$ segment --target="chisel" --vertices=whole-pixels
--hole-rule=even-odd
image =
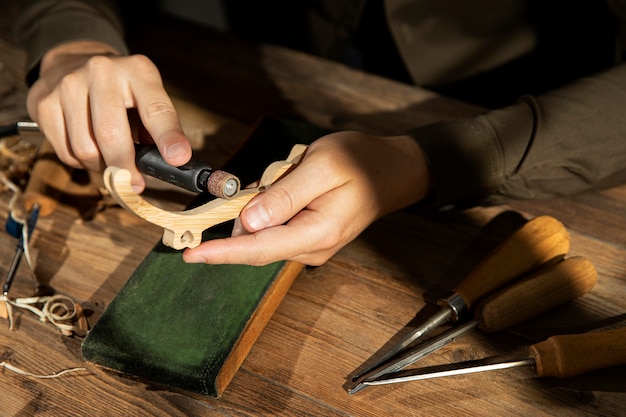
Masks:
[[[493,252],[482,260],[447,297],[438,300],[440,310],[406,336],[402,340],[365,370],[352,378],[355,381],[414,344],[416,340],[448,321],[456,321],[466,318],[474,303],[515,278],[527,273],[533,269],[560,255],[564,255],[568,252],[570,243],[569,236],[563,224],[551,216],[539,216],[530,220],[504,240]]]
[[[362,382],[367,385],[380,385],[471,373],[524,366],[531,366],[538,377],[551,377],[566,378],[580,375],[593,371],[617,366],[626,365],[626,328],[574,335],[563,335],[553,336],[542,342],[529,346],[529,357],[515,360],[503,360],[502,356],[450,364],[433,366],[419,369],[406,370],[384,375],[377,379]]]
[[[395,372],[415,362],[478,327],[488,332],[495,332],[521,323],[567,302],[582,296],[590,291],[597,281],[597,273],[594,266],[588,259],[578,256],[552,262],[531,275],[504,287],[478,303],[474,311],[475,318],[460,326],[455,326],[435,337],[419,344],[395,358],[379,366],[363,376],[349,388],[348,393],[353,394],[368,386],[365,382],[377,379],[386,374]]]

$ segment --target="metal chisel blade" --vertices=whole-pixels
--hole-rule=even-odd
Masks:
[[[393,373],[383,375],[376,379],[363,381],[363,385],[382,385],[442,377],[503,369],[525,366],[535,366],[535,361],[531,358],[516,360],[504,360],[501,356],[469,361],[452,364],[448,364],[409,370],[400,371]]]
[[[443,308],[428,320],[413,330],[408,334],[399,342],[386,352],[383,356],[379,358],[366,369],[353,377],[353,382],[361,379],[364,375],[369,374],[402,352],[409,348],[420,338],[449,320],[452,314],[451,309]]]
[[[379,377],[399,370],[419,360],[429,354],[450,343],[460,336],[470,331],[475,328],[480,324],[479,320],[472,320],[460,326],[453,327],[437,336],[422,342],[403,354],[380,365],[372,369],[358,378],[352,386],[348,390],[348,394],[353,394],[368,386],[363,382],[373,380]]]

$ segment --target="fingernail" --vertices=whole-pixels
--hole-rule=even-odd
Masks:
[[[186,150],[180,143],[175,143],[172,145],[167,147],[165,151],[165,155],[167,159],[171,160],[175,160],[179,159],[184,156],[185,156]]]
[[[132,184],[131,186],[133,190],[136,194],[141,194],[143,191],[143,186],[135,184]]]
[[[198,255],[194,253],[185,252],[183,255],[183,260],[187,263],[206,263],[206,258],[200,255]]]
[[[248,232],[243,226],[241,222],[241,218],[236,218],[234,222],[232,232],[231,231],[231,236],[240,236],[246,234],[248,234]]]
[[[245,216],[246,222],[252,230],[250,231],[257,231],[265,228],[271,225],[271,220],[269,212],[260,204],[254,204],[245,210]]]

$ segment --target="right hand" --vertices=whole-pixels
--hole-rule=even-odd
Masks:
[[[90,41],[78,41],[61,45],[48,52],[42,60],[39,79],[34,83],[28,94],[27,107],[30,116],[39,126],[61,160],[72,167],[101,171],[107,166],[114,165],[131,171],[131,183],[137,192],[141,192],[146,185],[134,162],[133,132],[145,129],[167,162],[174,166],[184,165],[191,157],[191,147],[183,132],[175,109],[163,86],[159,71],[151,61],[143,55],[121,56],[108,45]],[[130,126],[129,109],[136,109],[141,126]]]

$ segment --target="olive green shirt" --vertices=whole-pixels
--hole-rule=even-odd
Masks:
[[[616,50],[614,65],[604,70],[587,74],[560,87],[535,96],[523,96],[515,103],[479,116],[447,121],[415,129],[411,132],[425,152],[432,176],[435,193],[433,198],[438,206],[464,206],[480,204],[500,204],[512,199],[533,199],[569,195],[600,187],[612,186],[626,181],[626,65],[620,64],[622,27],[626,19],[626,2],[611,1],[609,9],[618,29],[610,47]],[[491,66],[504,65],[516,56],[525,54],[534,47],[536,33],[524,21],[525,13],[517,8],[523,1],[502,0],[506,7],[485,8],[486,4],[499,4],[490,0],[460,1],[465,8],[449,17],[439,11],[438,18],[433,20],[427,13],[438,2],[411,0],[390,0],[385,4],[389,26],[407,67],[417,84],[436,84],[477,74]],[[37,63],[46,50],[60,43],[76,39],[93,39],[110,43],[123,53],[127,53],[120,21],[104,1],[90,0],[28,0],[15,28],[28,52],[28,64],[36,78]],[[330,27],[328,39],[341,35],[343,42],[350,33],[347,27],[325,23],[314,30],[317,41],[324,40],[320,27]],[[339,5],[353,14],[359,14],[364,0],[341,1],[318,1],[329,8]],[[460,25],[471,10],[478,11],[479,20]],[[455,41],[444,46],[455,54],[441,55],[442,40]],[[317,13],[340,21],[343,13]],[[464,35],[475,38],[465,44]],[[420,60],[428,63],[427,68],[419,65]],[[320,42],[320,49],[332,49]],[[497,39],[492,46],[490,36]]]

